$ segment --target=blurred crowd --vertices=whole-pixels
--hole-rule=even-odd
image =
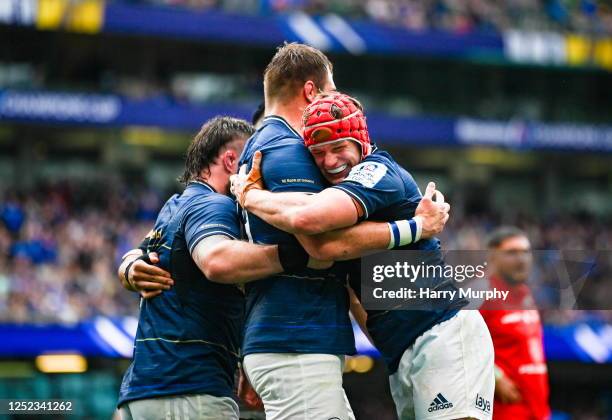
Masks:
[[[612,225],[603,224],[584,214],[572,217],[568,216],[541,220],[519,215],[509,220],[501,220],[494,215],[484,215],[451,219],[440,237],[444,250],[461,250],[460,261],[474,258],[473,264],[479,264],[485,256],[487,234],[497,227],[503,225],[517,226],[526,233],[531,243],[533,264],[529,283],[543,318],[547,323],[562,324],[585,319],[598,319],[612,322],[612,306],[612,251]],[[590,311],[557,309],[571,307],[575,304]],[[569,291],[568,284],[572,285]]]
[[[116,268],[123,254],[138,244],[153,225],[156,215],[169,193],[112,180],[96,183],[75,181],[43,185],[28,191],[0,190],[0,322],[54,322],[73,323],[96,315],[119,316],[136,314],[138,309],[138,296],[121,288],[116,276]],[[542,250],[568,249],[573,250],[612,250],[612,227],[599,224],[587,218],[539,221],[522,218],[513,222],[529,233],[533,249]],[[485,250],[484,239],[488,231],[501,223],[492,217],[452,218],[441,238],[445,250]],[[609,278],[594,282],[583,290],[595,299],[612,300]],[[577,311],[552,311],[547,318],[550,322],[569,322],[585,315]],[[610,313],[589,313],[611,320]],[[542,272],[538,274],[545,282],[546,273]]]
[[[139,305],[136,296],[121,290],[116,275],[116,266],[123,253],[138,244],[150,229],[162,202],[158,194],[149,190],[131,188],[129,193],[122,184],[93,184],[62,183],[62,184],[42,186],[32,191],[1,191],[0,207],[0,321],[29,322],[57,321],[71,323],[99,314],[111,316],[135,314]]]
[[[253,13],[282,13],[300,11],[313,14],[335,13],[349,18],[366,19],[416,30],[438,29],[462,33],[474,31],[502,31],[513,28],[536,30],[574,31],[585,33],[612,33],[612,3],[608,0],[601,1],[591,0],[512,0],[508,1],[464,0],[267,0],[119,0],[124,1],[186,7],[198,9],[220,8],[230,11],[249,11]]]

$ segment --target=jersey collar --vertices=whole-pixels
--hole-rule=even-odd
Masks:
[[[217,192],[211,185],[204,181],[197,180],[193,180],[189,182],[188,186],[189,186],[197,184],[205,187],[210,190],[210,191],[215,193]]]
[[[283,124],[297,136],[302,139],[302,136],[286,121],[283,117],[276,115],[269,115],[264,118],[264,122],[268,122],[275,121],[279,122]]]

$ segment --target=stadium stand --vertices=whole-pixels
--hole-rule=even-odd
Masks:
[[[410,0],[331,0],[327,1],[315,0],[252,0],[245,2],[229,0],[126,0],[126,2],[189,8],[200,10],[216,9],[252,13],[287,13],[300,11],[310,14],[321,14],[334,13],[344,17],[366,19],[381,23],[417,30],[433,29],[449,31],[457,33],[503,31],[510,29],[572,31],[587,33],[612,33],[612,11],[610,3],[585,0],[579,1],[552,0],[548,1],[529,0],[505,1],[455,0],[418,1]]]

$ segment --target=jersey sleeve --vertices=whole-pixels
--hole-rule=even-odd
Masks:
[[[289,139],[278,146],[264,151],[262,163],[262,173],[266,188],[270,191],[275,192],[302,192],[317,193],[321,191],[325,188],[325,183],[320,172],[309,153],[308,149],[302,144]]]
[[[148,252],[148,247],[150,239],[150,236],[153,231],[151,231],[141,242],[138,246],[137,248],[141,250],[143,253],[144,254]]]
[[[333,187],[341,190],[348,194],[354,199],[361,204],[364,211],[364,218],[366,219],[378,210],[389,206],[405,197],[405,187],[401,177],[397,171],[387,160],[378,158],[371,155],[359,164],[353,167],[347,177],[339,184]]]
[[[216,235],[222,235],[232,239],[240,239],[240,225],[236,206],[234,201],[227,197],[216,194],[205,199],[197,200],[190,204],[189,208],[185,213],[184,226],[185,238],[189,248],[189,252],[192,253],[196,245],[204,238]]]

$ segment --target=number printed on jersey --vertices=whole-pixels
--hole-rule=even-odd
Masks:
[[[381,163],[373,162],[364,162],[353,167],[345,180],[356,182],[368,188],[372,188],[383,178],[387,171],[387,167]]]

